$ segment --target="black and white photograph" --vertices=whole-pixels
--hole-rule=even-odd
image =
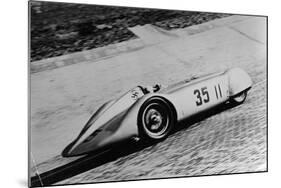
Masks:
[[[30,187],[38,187],[143,180],[223,175],[268,172],[268,39],[267,35],[268,17],[264,15],[241,14],[182,10],[170,10],[164,9],[41,1],[29,1],[29,60],[28,71],[29,87],[28,164],[28,183]]]

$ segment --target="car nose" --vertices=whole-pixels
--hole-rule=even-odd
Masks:
[[[98,131],[96,132],[95,132],[84,140],[78,139],[69,144],[63,151],[62,154],[63,157],[70,157],[82,155],[95,151],[102,148],[106,146],[106,145],[104,142],[104,140],[108,138],[112,133],[108,131]]]

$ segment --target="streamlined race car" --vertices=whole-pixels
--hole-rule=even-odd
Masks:
[[[209,109],[223,103],[229,102],[237,104],[243,103],[247,96],[248,91],[252,85],[252,81],[249,75],[243,70],[239,68],[233,68],[226,71],[207,75],[200,78],[196,78],[185,80],[163,88],[158,85],[151,89],[138,86],[130,90],[118,99],[109,101],[101,106],[93,115],[86,124],[76,139],[67,146],[62,152],[62,156],[67,157],[81,155],[85,154],[105,148],[111,147],[115,144],[126,140],[132,138],[139,140],[157,141],[166,138],[177,123],[178,122],[191,116]]]

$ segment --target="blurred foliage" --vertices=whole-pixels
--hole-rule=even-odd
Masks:
[[[86,50],[107,45],[113,43],[119,42],[135,38],[134,34],[127,29],[128,27],[132,27],[137,25],[152,24],[168,29],[180,28],[208,21],[217,18],[227,16],[226,14],[205,13],[184,11],[164,10],[155,9],[133,8],[80,4],[45,2],[31,2],[30,12],[31,16],[31,61],[57,56],[78,51]]]

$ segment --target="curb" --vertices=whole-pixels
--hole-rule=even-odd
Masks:
[[[73,53],[56,57],[49,58],[37,61],[31,62],[30,63],[30,71],[31,73],[35,73],[58,68],[74,64],[79,63],[90,61],[90,60],[95,62],[104,58],[111,57],[115,55],[117,55],[124,52],[133,51],[137,50],[144,47],[145,46],[141,39],[133,39],[131,40],[114,44],[110,44],[110,45],[85,51]]]
[[[231,25],[232,24],[240,22],[253,18],[253,16],[235,15],[233,16],[231,16],[219,19],[214,20],[200,24],[191,26],[186,28],[174,30],[170,31],[171,33],[176,34],[179,36],[193,35],[199,33],[210,30],[216,28],[227,26]]]
[[[140,35],[139,38],[114,44],[112,44],[102,47],[80,52],[49,58],[37,61],[30,62],[30,72],[31,74],[54,69],[74,64],[79,63],[91,61],[91,62],[95,62],[100,60],[104,58],[108,58],[125,52],[135,51],[145,47],[146,46],[155,44],[158,42],[153,42],[149,44],[146,43],[144,39],[142,39]],[[194,25],[186,28],[173,30],[164,32],[180,37],[192,35],[206,31],[215,28],[224,26],[229,25],[233,23],[240,22],[245,20],[251,18],[251,16],[234,15],[234,16],[227,17],[211,21],[197,25]],[[161,33],[158,34],[161,35]]]

